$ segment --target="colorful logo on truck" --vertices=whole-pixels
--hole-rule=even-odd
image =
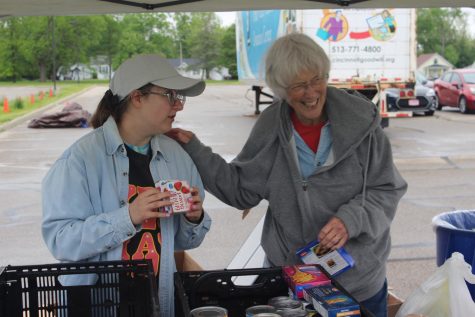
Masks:
[[[329,12],[329,10],[324,10],[324,16],[321,21],[320,27],[317,31],[317,36],[324,40],[336,42],[344,38],[348,32],[348,21],[340,9],[333,12]]]
[[[367,18],[366,17],[367,30],[356,32],[350,30],[349,35],[350,39],[357,40],[366,39],[371,37],[378,41],[387,41],[393,38],[396,32],[397,24],[394,16],[386,9]],[[324,10],[324,15],[320,22],[320,26],[316,32],[316,36],[325,41],[337,42],[345,38],[351,28],[351,26],[341,10],[337,10],[333,12],[329,10]]]

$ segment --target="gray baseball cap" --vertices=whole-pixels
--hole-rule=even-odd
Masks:
[[[149,83],[168,89],[176,90],[180,94],[191,97],[200,95],[205,90],[205,83],[204,81],[181,76],[171,64],[164,58],[155,54],[150,54],[146,55],[137,55],[123,62],[114,74],[110,83],[110,89],[114,95],[117,95],[121,100],[134,90],[139,88]]]

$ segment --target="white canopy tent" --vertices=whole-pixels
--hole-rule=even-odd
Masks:
[[[475,0],[396,0],[276,0],[19,0],[0,0],[0,17],[11,16],[48,16],[71,15],[109,14],[130,13],[139,13],[156,11],[167,12],[186,12],[199,11],[204,12],[211,11],[215,12],[230,11],[281,9],[311,9],[345,7],[350,8],[383,8],[444,7],[475,7]]]

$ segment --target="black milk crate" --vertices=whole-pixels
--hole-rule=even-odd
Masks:
[[[192,309],[205,306],[218,306],[228,309],[228,317],[244,317],[246,308],[253,306],[266,304],[270,298],[278,296],[289,296],[289,291],[288,286],[282,275],[282,267],[274,267],[270,268],[239,269],[204,271],[176,272],[174,276],[175,288],[175,317],[189,317]],[[334,285],[356,301],[352,296],[319,265],[315,265],[329,277]],[[250,285],[236,285],[235,282],[239,278],[245,278],[250,276],[254,282]],[[361,306],[362,317],[373,317],[373,315]]]
[[[151,262],[146,260],[138,261],[116,261],[69,263],[23,266],[9,266],[0,268],[0,317],[7,317],[102,317],[139,317],[146,316],[159,317],[159,311],[157,281],[154,275]],[[91,285],[62,286],[58,276],[73,275],[94,274],[98,281]]]

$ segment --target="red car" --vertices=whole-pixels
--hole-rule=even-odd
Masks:
[[[458,107],[461,113],[468,113],[475,110],[475,69],[456,69],[447,72],[439,79],[434,82],[434,89],[439,100],[438,109],[439,111],[443,106]]]

